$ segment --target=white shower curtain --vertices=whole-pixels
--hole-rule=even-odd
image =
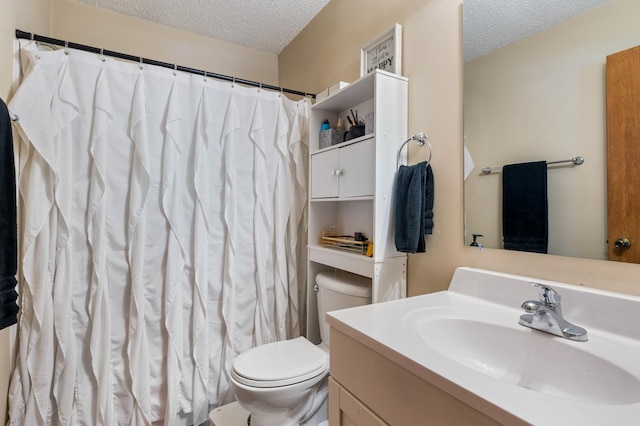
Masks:
[[[210,407],[233,399],[227,376],[234,356],[252,346],[299,335],[298,317],[305,273],[307,124],[309,101],[294,102],[279,93],[244,87],[158,67],[128,63],[77,50],[40,51],[34,42],[25,42],[20,53],[25,76],[9,107],[20,119],[19,169],[21,270],[18,360],[10,388],[10,425],[149,425],[162,420],[167,425],[205,422]]]

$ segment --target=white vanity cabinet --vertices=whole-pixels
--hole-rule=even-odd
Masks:
[[[408,78],[377,70],[354,82],[337,93],[318,102],[311,107],[310,126],[308,259],[306,337],[317,344],[320,340],[317,313],[317,298],[314,289],[316,273],[338,269],[370,278],[372,283],[372,303],[406,297],[406,254],[396,251],[394,237],[394,185],[397,168],[396,159],[398,149],[407,138]],[[319,148],[319,133],[322,122],[326,119],[335,128],[338,118],[345,124],[353,113],[368,123],[365,135],[329,147]],[[353,236],[358,231],[374,244],[372,256],[325,247],[321,243],[322,233],[330,229],[342,236]]]

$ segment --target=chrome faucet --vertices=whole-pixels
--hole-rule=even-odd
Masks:
[[[587,331],[583,328],[572,324],[563,318],[561,307],[561,297],[553,288],[537,283],[530,283],[539,288],[539,301],[528,300],[523,303],[521,307],[528,313],[520,315],[519,324],[528,327],[575,341],[588,341]]]

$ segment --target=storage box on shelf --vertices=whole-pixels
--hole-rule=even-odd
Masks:
[[[327,88],[316,94],[316,97],[317,101],[323,100],[324,99],[337,93],[345,87],[350,83],[340,81],[339,82]]]
[[[349,236],[323,236],[321,239],[321,243],[322,247],[330,248],[343,251],[362,255],[366,255],[369,247],[370,241],[356,241],[353,237]]]
[[[372,279],[372,303],[406,297],[406,255],[395,250],[394,235],[394,184],[397,151],[407,136],[408,79],[384,71],[376,70],[344,88],[334,95],[317,102],[311,109],[310,124],[310,182],[308,251],[307,336],[312,341],[319,341],[316,311],[315,277],[318,272],[340,269]],[[370,125],[373,131],[345,142],[330,146],[321,145],[319,129],[324,120],[348,122],[347,117],[355,114],[360,118],[372,117]],[[320,242],[324,229],[334,227],[337,235],[354,235],[357,231],[366,236],[374,250],[348,251],[341,247],[328,247]]]
[[[325,148],[344,142],[345,136],[346,131],[337,129],[331,128],[320,132],[319,139],[319,148]]]

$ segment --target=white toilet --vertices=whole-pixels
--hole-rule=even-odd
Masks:
[[[363,305],[371,303],[371,280],[364,277],[340,271],[335,273],[320,273],[315,277],[318,288],[318,313],[322,343],[318,347],[303,337],[258,346],[241,354],[235,359],[231,373],[231,381],[237,400],[242,407],[251,413],[250,426],[317,426],[326,421],[328,416],[327,403],[328,388],[327,381],[329,370],[329,327],[324,320],[325,312]]]

